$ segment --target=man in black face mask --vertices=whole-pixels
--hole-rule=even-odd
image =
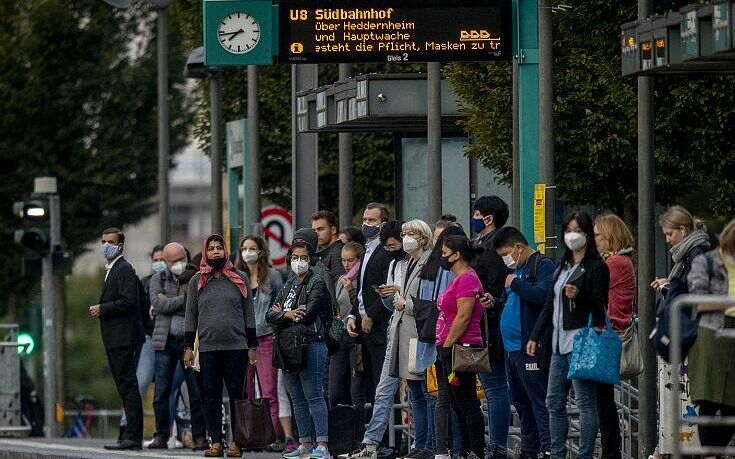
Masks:
[[[369,203],[364,211],[362,231],[367,240],[365,252],[360,269],[357,290],[357,300],[347,322],[347,330],[349,335],[356,339],[362,359],[362,371],[353,381],[353,401],[358,407],[365,397],[365,385],[371,386],[367,391],[369,401],[373,400],[385,356],[387,341],[387,328],[390,321],[391,313],[383,304],[377,288],[386,282],[389,266],[392,259],[390,252],[380,244],[380,228],[389,220],[389,212],[385,205],[377,203]]]

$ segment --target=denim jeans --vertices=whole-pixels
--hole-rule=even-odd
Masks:
[[[506,353],[506,369],[508,384],[512,401],[519,415],[521,427],[521,450],[531,457],[535,457],[538,453],[548,451],[550,444],[549,419],[548,411],[545,403],[548,383],[548,375],[541,367],[541,356],[528,356],[524,350]]]
[[[425,379],[423,380],[407,380],[408,386],[408,393],[415,426],[415,435],[413,448],[418,450],[425,449],[433,452],[436,447],[436,443],[434,431],[434,403],[433,399],[428,392]]]
[[[176,418],[177,408],[177,401],[178,395],[184,382],[186,382],[186,386],[188,398],[192,435],[194,439],[206,438],[206,430],[203,409],[203,403],[201,397],[201,384],[198,372],[191,369],[184,370],[182,362],[178,361],[171,386],[171,395],[169,399],[169,417],[172,425]]]
[[[492,359],[491,362],[491,373],[481,373],[479,376],[486,395],[488,406],[488,421],[490,446],[497,445],[507,448],[509,427],[510,427],[511,414],[509,392],[504,361]]]
[[[322,341],[314,341],[308,344],[307,353],[307,365],[299,374],[284,373],[284,382],[292,401],[294,413],[301,443],[315,442],[328,442],[328,413],[327,404],[324,395],[323,373],[325,368],[328,354],[326,343]]]
[[[155,356],[155,352],[152,345],[150,336],[146,335],[145,340],[141,348],[139,359],[136,371],[136,375],[138,383],[139,391],[142,397],[144,396],[153,380],[155,367],[154,368]],[[127,424],[126,417],[123,411],[119,426],[126,426]]]
[[[385,433],[389,420],[390,412],[393,408],[395,394],[400,386],[400,378],[393,377],[389,375],[390,367],[390,359],[384,359],[379,381],[375,391],[375,396],[373,405],[372,416],[366,428],[364,436],[363,443],[373,445],[379,445]],[[387,353],[390,353],[391,346],[390,341],[387,347]]]
[[[155,351],[155,387],[153,404],[155,416],[156,427],[155,436],[159,436],[168,438],[172,421],[171,412],[171,393],[177,391],[184,378],[179,379],[177,386],[172,390],[173,383],[177,368],[182,358],[182,339],[172,336],[168,336],[164,350],[159,351]],[[180,376],[183,376],[183,369]],[[175,398],[173,404],[175,408]]]
[[[204,409],[207,430],[213,443],[222,443],[222,423],[223,381],[226,386],[230,402],[230,412],[235,413],[235,402],[242,398],[248,360],[248,353],[247,349],[237,350],[207,351],[199,353],[200,364],[202,372]],[[232,417],[233,430],[235,430],[236,418]]]
[[[596,402],[596,384],[591,381],[575,380],[569,381],[567,377],[571,353],[563,355],[553,354],[551,360],[546,402],[549,413],[549,425],[551,438],[550,453],[555,456],[565,456],[567,452],[568,421],[567,408],[567,400],[570,387],[574,386],[575,401],[580,413],[580,437],[578,459],[592,459],[598,430],[598,418]]]

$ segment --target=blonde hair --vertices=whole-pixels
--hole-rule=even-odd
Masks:
[[[409,230],[418,233],[424,240],[423,249],[426,250],[430,249],[432,246],[433,236],[430,228],[427,223],[419,219],[415,219],[404,223],[401,228],[403,232]]]
[[[669,208],[659,219],[659,223],[662,228],[676,229],[685,228],[688,234],[690,234],[695,230],[700,229],[706,232],[706,225],[702,220],[692,215],[688,210],[681,206],[676,205]]]
[[[623,220],[614,214],[605,214],[597,217],[594,224],[597,230],[608,242],[608,250],[612,252],[617,252],[624,249],[633,248],[634,240],[631,232]]]
[[[720,247],[723,253],[731,255],[735,255],[735,218],[726,225],[718,237],[720,243]]]

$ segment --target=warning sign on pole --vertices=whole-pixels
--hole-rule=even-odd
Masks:
[[[543,253],[545,249],[546,239],[545,216],[546,186],[545,184],[536,184],[534,191],[533,219],[534,237],[534,241],[538,246],[539,251]]]
[[[275,206],[268,206],[261,211],[260,220],[263,227],[263,234],[268,242],[271,260],[272,265],[276,268],[286,268],[286,256],[293,237],[292,214],[285,209]]]

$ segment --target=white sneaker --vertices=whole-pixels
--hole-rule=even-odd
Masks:
[[[434,457],[434,459],[451,459],[451,456],[448,454],[436,454]]]
[[[175,437],[170,437],[167,443],[169,449],[180,449],[184,446],[182,442],[180,441]]]
[[[347,459],[378,459],[378,452],[377,445],[362,444],[361,447],[347,455]]]

